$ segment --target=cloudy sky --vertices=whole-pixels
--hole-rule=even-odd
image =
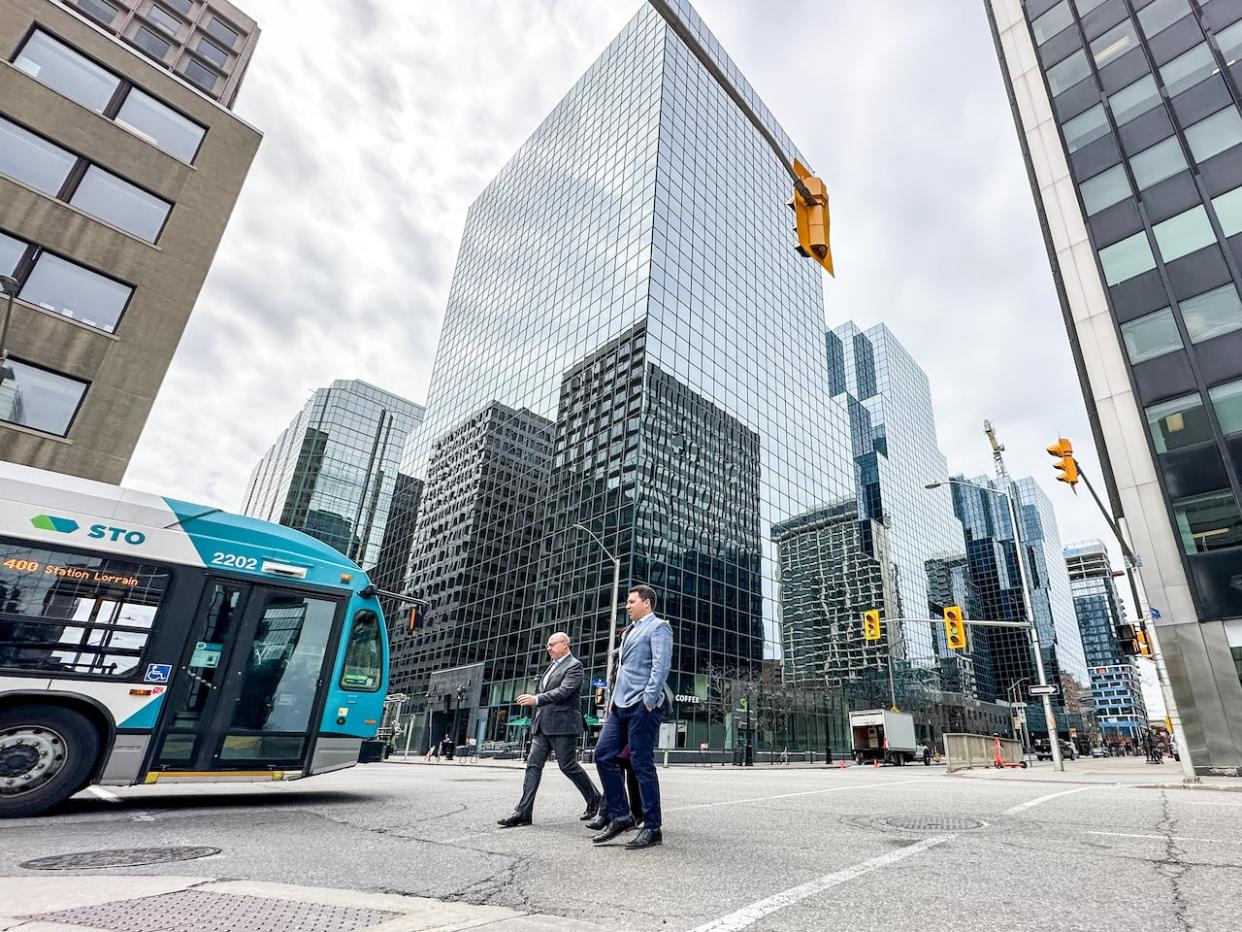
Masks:
[[[640,5],[639,1],[515,0],[248,0],[264,31],[235,110],[266,137],[129,471],[125,484],[227,508],[238,508],[250,469],[315,389],[337,378],[360,378],[416,401],[424,401],[467,206]],[[1055,482],[1045,446],[1060,435],[1072,438],[1085,468],[1095,471],[1096,459],[1011,117],[981,0],[892,0],[756,3],[751,0],[697,0],[699,12],[830,188],[837,279],[825,283],[828,322],[887,323],[930,374],[942,445],[954,470],[974,474],[992,470],[981,421],[991,417],[1005,443],[1011,473],[1039,477],[1057,507],[1065,541],[1107,534],[1086,496]]]

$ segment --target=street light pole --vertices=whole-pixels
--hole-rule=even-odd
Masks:
[[[1029,586],[1025,555],[1016,508],[1010,492],[998,489],[988,489],[959,479],[949,478],[947,483],[956,483],[1001,496],[1005,499],[1014,534],[1014,539],[1023,596],[1026,622],[1029,630],[1039,685],[1045,688],[1042,697],[1054,768],[1059,771],[1064,770],[1051,697],[1045,689],[1048,685],[1043,660],[1039,631],[1034,617],[1032,597]],[[938,481],[924,486],[929,489],[936,488],[945,483]]]
[[[614,556],[597,535],[583,524],[577,523],[572,527],[585,531],[599,546],[614,567],[612,600],[610,606],[608,648],[606,658],[606,668],[604,702],[604,713],[606,717],[611,701],[613,678],[613,655],[615,648],[617,607],[619,603],[619,594],[621,562],[619,556]]]

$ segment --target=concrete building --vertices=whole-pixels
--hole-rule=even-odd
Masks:
[[[0,8],[0,270],[18,281],[7,345],[9,360],[0,394],[0,455],[2,459],[112,483],[120,481],[195,302],[262,135],[214,101],[68,8],[43,0],[7,0]]]
[[[315,391],[302,410],[253,468],[240,512],[295,528],[336,548],[369,571],[377,566],[387,571],[372,579],[379,588],[393,590],[408,555],[408,541],[387,534],[389,511],[399,490],[398,509],[401,513],[417,507],[418,484],[398,472],[401,450],[423,419],[424,407],[358,380],[338,380]]]
[[[1086,399],[1110,508],[1128,526],[1151,607],[1159,614],[1155,629],[1183,726],[1178,742],[1201,773],[1242,775],[1242,688],[1237,665],[1242,656],[1242,365],[1242,67],[1242,4],[1229,0],[986,0],[996,43],[1067,329]]]
[[[65,0],[66,4],[84,13],[130,46],[166,68],[180,75],[226,107],[232,107],[259,37],[260,29],[251,17],[225,0]]]

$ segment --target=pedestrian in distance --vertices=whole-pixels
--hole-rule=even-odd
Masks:
[[[588,821],[597,815],[602,801],[602,796],[577,760],[577,742],[583,731],[583,718],[580,705],[584,676],[582,664],[571,652],[569,635],[558,631],[549,637],[546,647],[552,661],[539,680],[538,692],[517,697],[518,705],[534,709],[531,727],[531,748],[526,767],[522,795],[512,815],[497,821],[502,828],[531,825],[534,805],[543,769],[550,753],[555,753],[560,770],[578,788],[586,803],[586,810],[580,818]]]
[[[618,653],[613,689],[596,751],[596,763],[605,796],[604,802],[610,821],[592,840],[594,844],[605,844],[636,828],[636,821],[630,811],[618,758],[628,744],[630,751],[630,762],[639,786],[643,812],[643,826],[638,836],[624,846],[631,851],[662,844],[661,802],[654,753],[663,712],[665,683],[671,666],[673,639],[671,625],[655,615],[656,592],[650,587],[641,583],[629,590],[626,607],[631,623],[624,631]]]

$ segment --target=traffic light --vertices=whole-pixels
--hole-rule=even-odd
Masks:
[[[830,216],[828,196],[823,180],[812,175],[799,161],[794,160],[793,167],[803,186],[810,195],[813,203],[808,204],[803,194],[799,192],[797,184],[788,205],[794,210],[798,242],[797,251],[804,256],[813,259],[835,277],[830,245]]]
[[[412,637],[417,635],[418,612],[419,606],[416,604],[412,604],[408,614],[407,625],[408,632]]]
[[[1069,484],[1073,490],[1079,479],[1077,464],[1073,456],[1073,450],[1071,442],[1065,438],[1059,438],[1058,442],[1046,448],[1049,454],[1060,459],[1053,467],[1058,471],[1057,480]]]
[[[954,650],[964,650],[967,646],[966,629],[961,608],[957,606],[946,606],[944,610],[944,620],[946,639],[948,647]]]
[[[881,639],[881,629],[880,612],[877,610],[869,610],[864,612],[863,616],[864,622],[864,639],[870,641]]]
[[[1139,650],[1139,654],[1146,657],[1151,655],[1151,648],[1146,634],[1144,630],[1140,628],[1136,630],[1136,638]]]

